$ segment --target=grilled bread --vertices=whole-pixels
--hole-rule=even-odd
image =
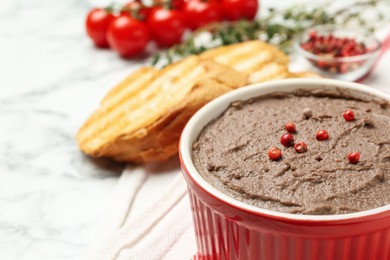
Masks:
[[[100,107],[86,122],[79,131],[77,138],[80,148],[86,153],[94,157],[109,157],[117,161],[126,161],[139,163],[164,160],[176,153],[180,133],[188,119],[202,106],[209,101],[235,88],[245,85],[246,79],[244,75],[228,67],[209,61],[203,61],[195,56],[191,56],[158,72],[151,68],[143,68],[137,71],[114,88],[103,100]]]
[[[255,40],[232,45],[220,47],[203,52],[200,56],[201,59],[211,59],[217,63],[228,66],[246,75],[247,79],[247,84],[252,84],[275,79],[310,77],[319,77],[317,74],[305,71],[306,72],[293,73],[289,72],[288,68],[289,60],[288,56],[273,46],[261,41]]]
[[[279,78],[286,78],[288,74],[288,66],[289,60],[286,55],[275,47],[264,42],[255,40],[217,48],[206,51],[200,55],[200,59],[211,59],[220,64],[226,65],[240,72],[244,73],[247,77],[247,84],[251,84]]]
[[[77,139],[81,150],[94,157],[108,157],[117,161],[140,163],[166,160],[177,152],[178,141],[182,130],[189,119],[198,109],[211,100],[236,88],[258,82],[274,79],[301,76],[288,71],[288,57],[274,47],[260,41],[251,41],[224,47],[221,47],[207,51],[200,55],[188,57],[161,70],[148,67],[139,69],[113,88],[102,101],[99,109],[91,115],[79,131]]]

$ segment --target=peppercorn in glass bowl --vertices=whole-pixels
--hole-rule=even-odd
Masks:
[[[325,77],[333,78],[350,81],[355,81],[366,75],[370,70],[374,64],[379,54],[381,46],[380,42],[367,30],[359,28],[345,28],[333,25],[320,25],[308,29],[304,31],[295,38],[294,46],[298,53],[303,56],[313,69]]]

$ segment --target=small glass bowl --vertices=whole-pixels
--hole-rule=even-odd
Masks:
[[[358,80],[367,74],[374,64],[380,52],[381,44],[371,33],[364,29],[358,28],[350,28],[333,25],[320,25],[308,29],[299,34],[294,40],[294,47],[300,55],[306,59],[313,69],[325,77],[333,78],[350,81]],[[356,43],[363,43],[368,51],[363,54],[353,56],[341,57],[332,57],[329,55],[323,54],[315,54],[302,48],[301,44],[308,41],[312,32],[315,32],[317,36],[327,37],[328,35],[332,35],[337,38],[350,38],[354,39]]]

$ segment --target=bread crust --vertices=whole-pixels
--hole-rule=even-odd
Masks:
[[[160,113],[157,119],[133,131],[117,133],[117,132],[112,133],[109,138],[99,141],[98,126],[93,133],[96,137],[91,139],[86,133],[91,126],[97,125],[99,119],[101,124],[106,124],[102,118],[109,116],[112,110],[108,109],[104,105],[109,103],[110,99],[116,98],[116,95],[122,91],[123,85],[130,83],[128,78],[117,86],[103,101],[100,108],[95,112],[92,115],[81,128],[77,136],[77,140],[82,151],[93,157],[108,157],[116,161],[123,162],[132,162],[137,164],[154,161],[163,161],[169,158],[177,152],[178,141],[182,130],[189,119],[199,108],[211,100],[235,88],[237,88],[246,84],[246,77],[240,73],[228,67],[209,61],[204,61],[198,60],[197,66],[201,66],[205,74],[189,85],[184,99],[172,104],[168,110],[163,112],[157,109],[155,113]],[[152,79],[158,79],[162,74],[158,74]]]

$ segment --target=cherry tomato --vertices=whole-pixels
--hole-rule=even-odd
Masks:
[[[234,21],[242,19],[246,19],[253,20],[255,17],[257,13],[259,6],[259,4],[257,0],[222,0],[221,5],[222,3],[222,8],[225,19],[226,18],[229,20]]]
[[[147,21],[148,26],[152,33],[154,39],[158,44],[160,46],[164,47],[168,47],[172,45],[180,42],[183,34],[185,30],[185,23],[181,12],[174,10],[168,10],[161,8],[155,8],[149,15]]]
[[[108,28],[110,24],[114,19],[114,15],[112,13],[108,12],[104,9],[100,8],[95,8],[90,11],[87,16],[85,26],[86,24],[86,30],[88,35],[92,40],[96,46],[103,48],[108,47],[108,41],[107,43],[106,33]]]
[[[210,0],[206,2],[202,0],[191,0],[183,6],[183,10],[187,25],[190,29],[194,30],[207,24],[214,22],[220,21],[222,18],[222,11],[219,3],[214,0]]]
[[[121,11],[121,15],[122,14],[133,16],[134,16],[133,12],[137,13],[136,14],[134,18],[144,21],[148,18],[147,17],[151,11],[152,9],[152,7],[146,7],[142,2],[138,1],[131,1],[133,2],[129,2],[124,5]]]
[[[145,47],[150,39],[150,34],[146,24],[133,18],[129,16],[121,15],[114,20],[110,25],[107,32],[107,36],[108,42],[111,48],[118,52],[121,56],[127,58],[135,55],[143,51]]]
[[[172,0],[171,4],[173,9],[180,10],[182,9],[187,1],[183,0]]]

